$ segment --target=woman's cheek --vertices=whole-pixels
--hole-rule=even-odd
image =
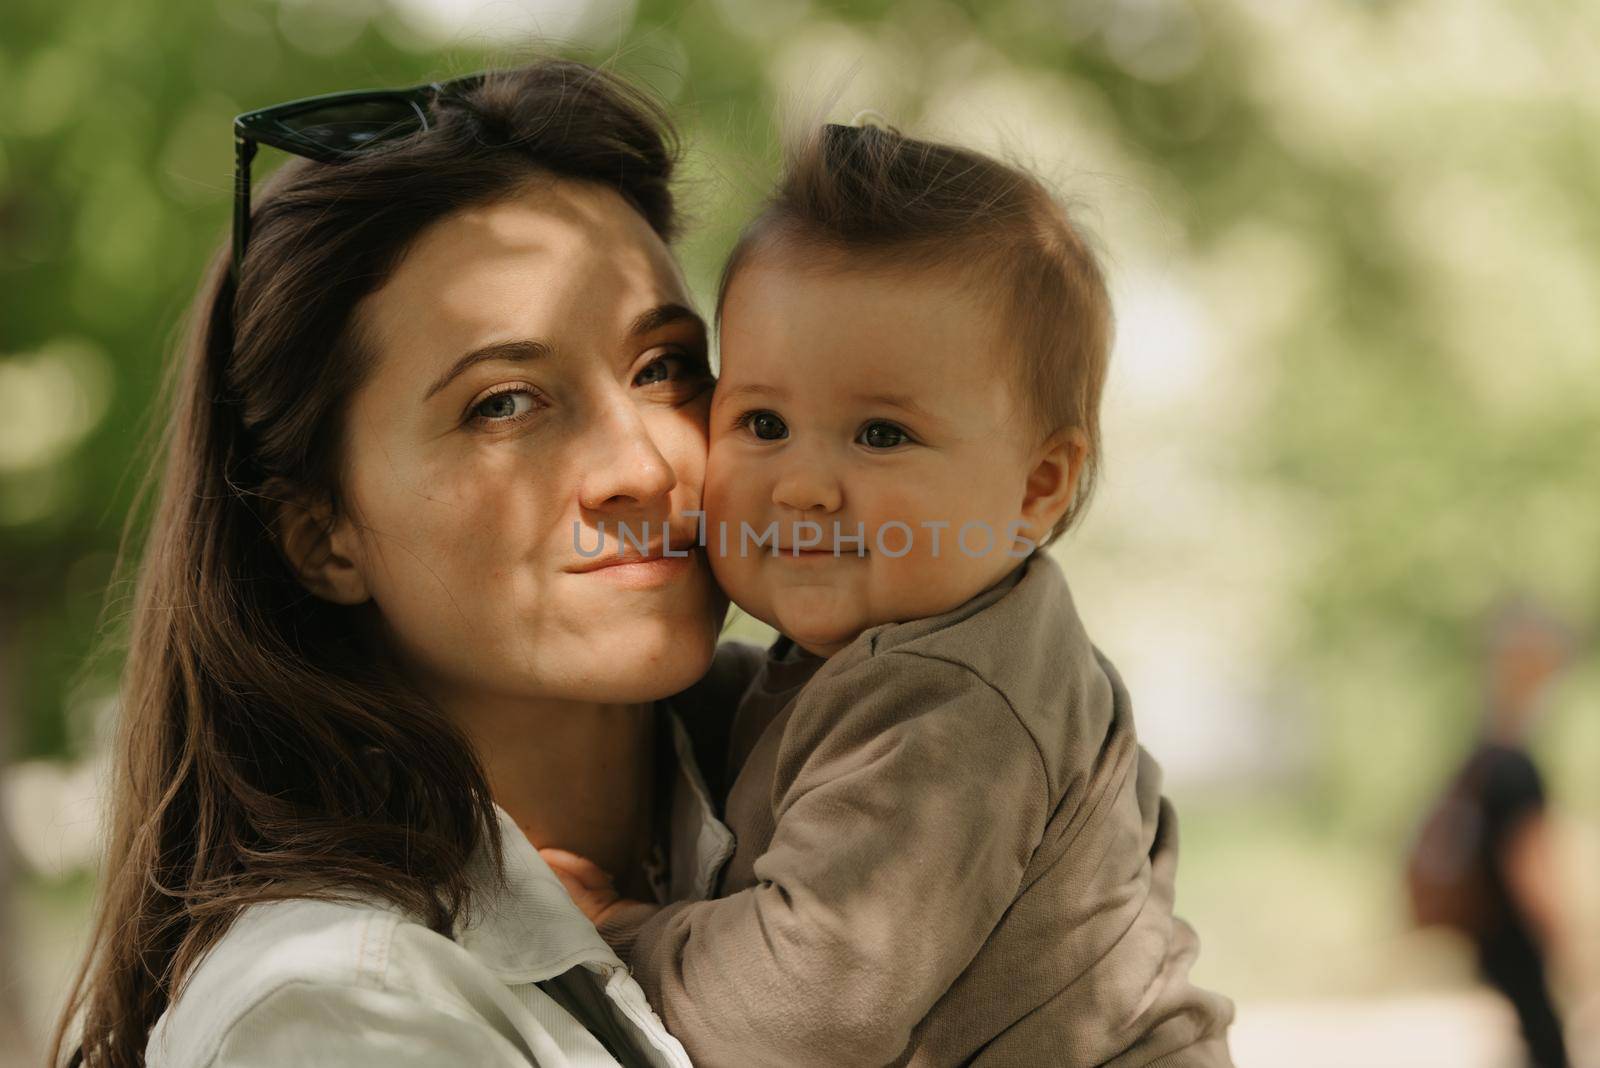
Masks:
[[[659,441],[670,441],[672,450],[670,459],[680,480],[699,484],[704,478],[707,466],[710,442],[708,428],[708,400],[703,396],[688,404],[666,413]]]

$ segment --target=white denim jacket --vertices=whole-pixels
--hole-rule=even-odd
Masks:
[[[596,975],[613,1017],[654,1068],[689,1068],[689,1058],[650,1008],[639,986],[567,895],[554,874],[506,813],[497,809],[507,884],[497,889],[486,850],[473,859],[473,886],[484,888],[453,941],[387,905],[293,900],[250,906],[200,962],[178,1000],[158,1019],[145,1051],[149,1068],[369,1068],[472,1066],[476,1068],[600,1068],[617,1064],[598,1039],[536,984],[580,965]],[[732,833],[716,819],[681,721],[665,705],[679,766],[672,792],[670,870],[657,879],[658,898],[703,900],[732,849]]]

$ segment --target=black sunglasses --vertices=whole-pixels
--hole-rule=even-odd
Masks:
[[[481,84],[487,74],[482,72],[453,80],[391,90],[357,90],[305,98],[242,114],[233,119],[236,154],[232,255],[232,277],[236,284],[250,233],[251,164],[260,143],[322,163],[338,163],[354,158],[373,146],[429,129],[429,104],[438,95],[463,92]]]

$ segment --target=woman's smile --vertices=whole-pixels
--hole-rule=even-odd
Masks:
[[[602,580],[624,588],[639,589],[658,587],[680,582],[701,568],[702,549],[686,550],[686,555],[679,555],[614,560],[580,574]]]

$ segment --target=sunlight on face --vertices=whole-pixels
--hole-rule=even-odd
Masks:
[[[931,273],[869,273],[807,269],[768,259],[741,268],[725,298],[721,331],[722,371],[713,402],[706,502],[709,552],[720,584],[740,607],[824,656],[837,651],[868,626],[947,612],[998,580],[1021,562],[1006,531],[1024,502],[1031,435],[1016,403],[1002,337],[983,307],[950,276]],[[778,553],[743,537],[743,524],[758,533],[776,521]],[[862,554],[854,542],[835,543],[835,524],[844,537],[864,534]],[[796,557],[792,550],[807,542],[824,551]],[[964,524],[972,525],[963,549],[957,538]],[[819,524],[823,536],[798,525],[801,520]],[[994,542],[985,552],[983,530],[994,531]]]
[[[351,405],[346,433],[343,484],[363,537],[365,578],[401,659],[426,683],[458,693],[618,702],[659,699],[696,680],[708,665],[723,607],[701,552],[675,563],[590,570],[574,539],[592,551],[604,522],[606,555],[615,554],[619,521],[658,540],[670,520],[673,550],[691,545],[695,523],[681,514],[701,506],[709,396],[704,330],[669,252],[640,215],[610,189],[547,179],[504,201],[455,213],[422,233],[391,278],[359,310],[377,361]]]

